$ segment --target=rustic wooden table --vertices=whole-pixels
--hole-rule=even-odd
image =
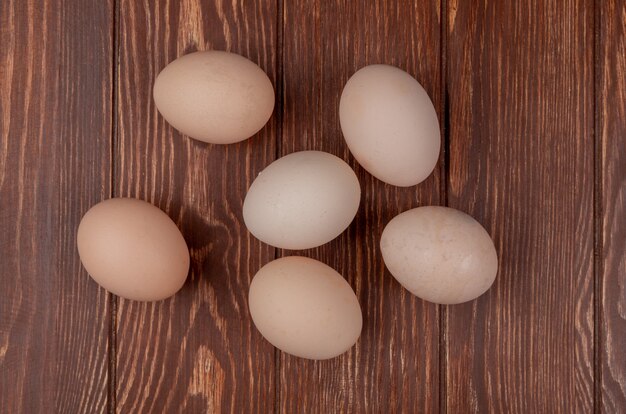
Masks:
[[[353,412],[625,413],[626,409],[626,6],[625,0],[421,1],[160,0],[156,1],[1,0],[0,11],[0,413]],[[363,190],[361,210],[347,232],[329,244],[302,254],[320,259],[341,272],[355,289],[364,312],[364,330],[356,347],[341,357],[321,363],[298,359],[277,351],[253,328],[247,306],[247,290],[252,276],[268,260],[293,253],[274,249],[255,240],[242,224],[241,207],[246,190],[257,173],[279,156],[303,149],[325,150],[346,159],[358,174]],[[425,86],[438,111],[444,144],[438,168],[426,182],[412,188],[394,188],[372,178],[352,159],[339,132],[338,103],[343,84],[358,68],[371,63],[389,63],[407,70]],[[149,304],[120,300],[97,287],[82,268],[75,248],[77,223],[88,208],[102,199],[121,196],[139,197],[164,209],[179,225],[191,249],[192,268],[188,283],[173,299]],[[492,290],[472,303],[439,307],[410,296],[386,271],[377,245],[383,226],[395,215],[414,206],[448,205],[472,214],[490,231],[500,256],[500,272]],[[236,51],[265,68],[276,88],[277,106],[270,123],[255,137],[238,145],[212,146],[190,140],[171,129],[157,113],[150,93],[155,76],[168,62],[187,52],[212,48]]]

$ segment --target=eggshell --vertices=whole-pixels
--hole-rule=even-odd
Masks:
[[[355,344],[362,330],[362,314],[357,298],[350,286],[334,269],[318,261],[309,258],[292,256],[275,260],[262,267],[252,280],[249,293],[249,308],[255,326],[267,340],[280,350],[299,357],[318,360],[333,358],[345,352]]]
[[[360,187],[356,175],[346,163],[334,155],[317,151],[302,151],[287,155],[275,161],[262,171],[252,184],[246,196],[243,206],[243,216],[246,226],[253,235],[262,241],[276,247],[290,249],[304,249],[316,247],[332,240],[346,229],[356,214],[360,200]]]
[[[172,295],[182,287],[187,277],[190,262],[188,249],[184,239],[176,225],[166,214],[156,207],[141,200],[126,198],[113,198],[94,205],[83,217],[78,228],[77,243],[80,259],[88,273],[97,283],[110,292],[125,298],[141,301],[154,301],[163,299]]]
[[[339,115],[342,132],[349,149],[360,165],[377,178],[392,185],[404,187],[415,185],[426,179],[432,172],[438,160],[441,142],[439,125],[435,108],[423,87],[407,73],[395,67],[386,65],[372,65],[363,68],[355,73],[348,81],[344,88],[339,105]]]
[[[201,141],[217,144],[227,144],[245,140],[259,131],[266,123],[272,114],[275,100],[273,87],[270,80],[263,70],[249,60],[237,54],[220,51],[203,51],[185,55],[175,60],[165,67],[158,76],[154,85],[153,94],[155,103],[160,113],[174,128],[191,137]]]
[[[416,208],[400,214],[391,220],[384,229],[380,242],[383,259],[390,272],[402,285],[416,296],[429,301],[442,304],[456,304],[472,300],[484,293],[494,282],[498,268],[498,258],[492,239],[483,227],[469,215],[454,209],[434,206]]]

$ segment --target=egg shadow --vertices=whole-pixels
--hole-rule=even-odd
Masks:
[[[186,296],[188,295],[193,296],[200,287],[202,279],[210,275],[210,270],[215,268],[220,264],[212,262],[216,259],[216,255],[212,254],[214,248],[215,240],[220,240],[216,228],[205,221],[200,214],[190,209],[186,209],[181,216],[180,224],[179,224],[181,232],[187,243],[190,254],[190,267],[187,279],[185,283],[179,292],[180,295]]]

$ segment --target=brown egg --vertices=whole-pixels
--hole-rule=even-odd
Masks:
[[[217,144],[229,144],[247,139],[259,131],[267,122],[273,111],[275,98],[272,84],[265,72],[253,62],[239,55],[222,51],[204,51],[185,55],[168,64],[157,77],[153,91],[154,101],[161,115],[175,128],[184,134],[201,141]]]
[[[362,327],[362,313],[356,296],[351,287],[341,275],[329,266],[310,258],[291,256],[275,260],[262,267],[254,277],[250,286],[249,297],[250,312],[255,326],[268,341],[283,351],[299,357],[318,360],[333,358],[345,352],[355,344],[360,335]]]
[[[460,211],[447,207],[428,206],[413,209],[400,214],[391,220],[384,229],[380,244],[384,261],[391,274],[407,289],[418,297],[435,303],[446,304],[456,304],[472,300],[487,291],[494,281],[498,270],[498,259],[494,244],[486,230],[472,217]]]
[[[148,203],[140,200],[127,198],[113,198],[94,205],[83,217],[78,228],[77,243],[80,259],[90,276],[101,286],[111,292],[124,298],[142,301],[155,301],[170,297],[182,287],[187,277],[190,262],[189,253],[185,240],[176,225],[163,211]]]

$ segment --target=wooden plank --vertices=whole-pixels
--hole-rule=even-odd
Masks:
[[[433,99],[441,117],[439,2],[384,1],[378,2],[354,2],[346,0],[341,2],[306,1],[284,2],[283,88],[282,99],[284,106],[281,148],[281,155],[304,149],[323,150],[344,158],[354,167],[362,185],[362,204],[354,222],[344,234],[329,244],[304,252],[281,252],[281,254],[302,254],[318,259],[339,271],[355,289],[364,314],[364,328],[357,346],[342,356],[328,361],[314,362],[281,354],[279,398],[280,412],[395,412],[400,411],[437,412],[439,408],[438,327],[438,306],[417,299],[404,290],[385,270],[379,250],[379,241],[384,225],[398,213],[416,206],[439,203],[440,171],[417,187],[395,188],[376,180],[361,168],[350,155],[341,135],[338,116],[339,99],[344,84],[355,71],[368,64],[383,63],[395,65],[409,72],[423,84]]]
[[[451,0],[448,5],[448,30],[447,87],[450,109],[449,205],[470,213],[485,226],[494,239],[500,260],[500,272],[492,289],[473,303],[449,307],[447,321],[447,406],[449,412],[499,412],[518,413],[543,412],[592,412],[594,403],[593,244],[594,179],[593,108],[593,2],[584,0],[507,2],[485,0],[470,2]]]
[[[598,178],[602,180],[599,186],[601,190],[600,228],[603,253],[600,258],[599,274],[600,280],[599,354],[601,375],[597,380],[600,384],[597,402],[602,412],[609,413],[626,412],[626,205],[626,20],[626,2],[618,0],[598,2],[599,30],[599,41],[597,75],[598,142],[600,146]]]
[[[104,412],[107,408],[109,310],[107,293],[90,280],[80,263],[76,248],[76,232],[80,219],[90,206],[110,195],[110,168],[113,1],[92,2],[74,1],[29,1],[3,0],[0,4],[0,252],[0,413],[72,412]]]
[[[244,227],[241,211],[244,196],[252,180],[275,156],[276,124],[274,120],[257,136],[238,145],[213,146],[189,139],[171,128],[157,112],[152,99],[152,85],[159,71],[177,57],[196,50],[221,49],[237,52],[260,64],[272,79],[276,79],[276,6],[274,1],[240,1],[226,2],[170,1],[140,2],[122,0],[120,4],[120,51],[118,100],[119,136],[117,146],[116,195],[143,198],[162,208],[178,223],[191,249],[192,267],[188,283],[170,300],[149,304],[120,300],[118,309],[117,374],[117,408],[119,412],[268,412],[274,410],[274,350],[253,327],[247,307],[248,286],[252,275],[274,256],[274,250],[252,238]]]

